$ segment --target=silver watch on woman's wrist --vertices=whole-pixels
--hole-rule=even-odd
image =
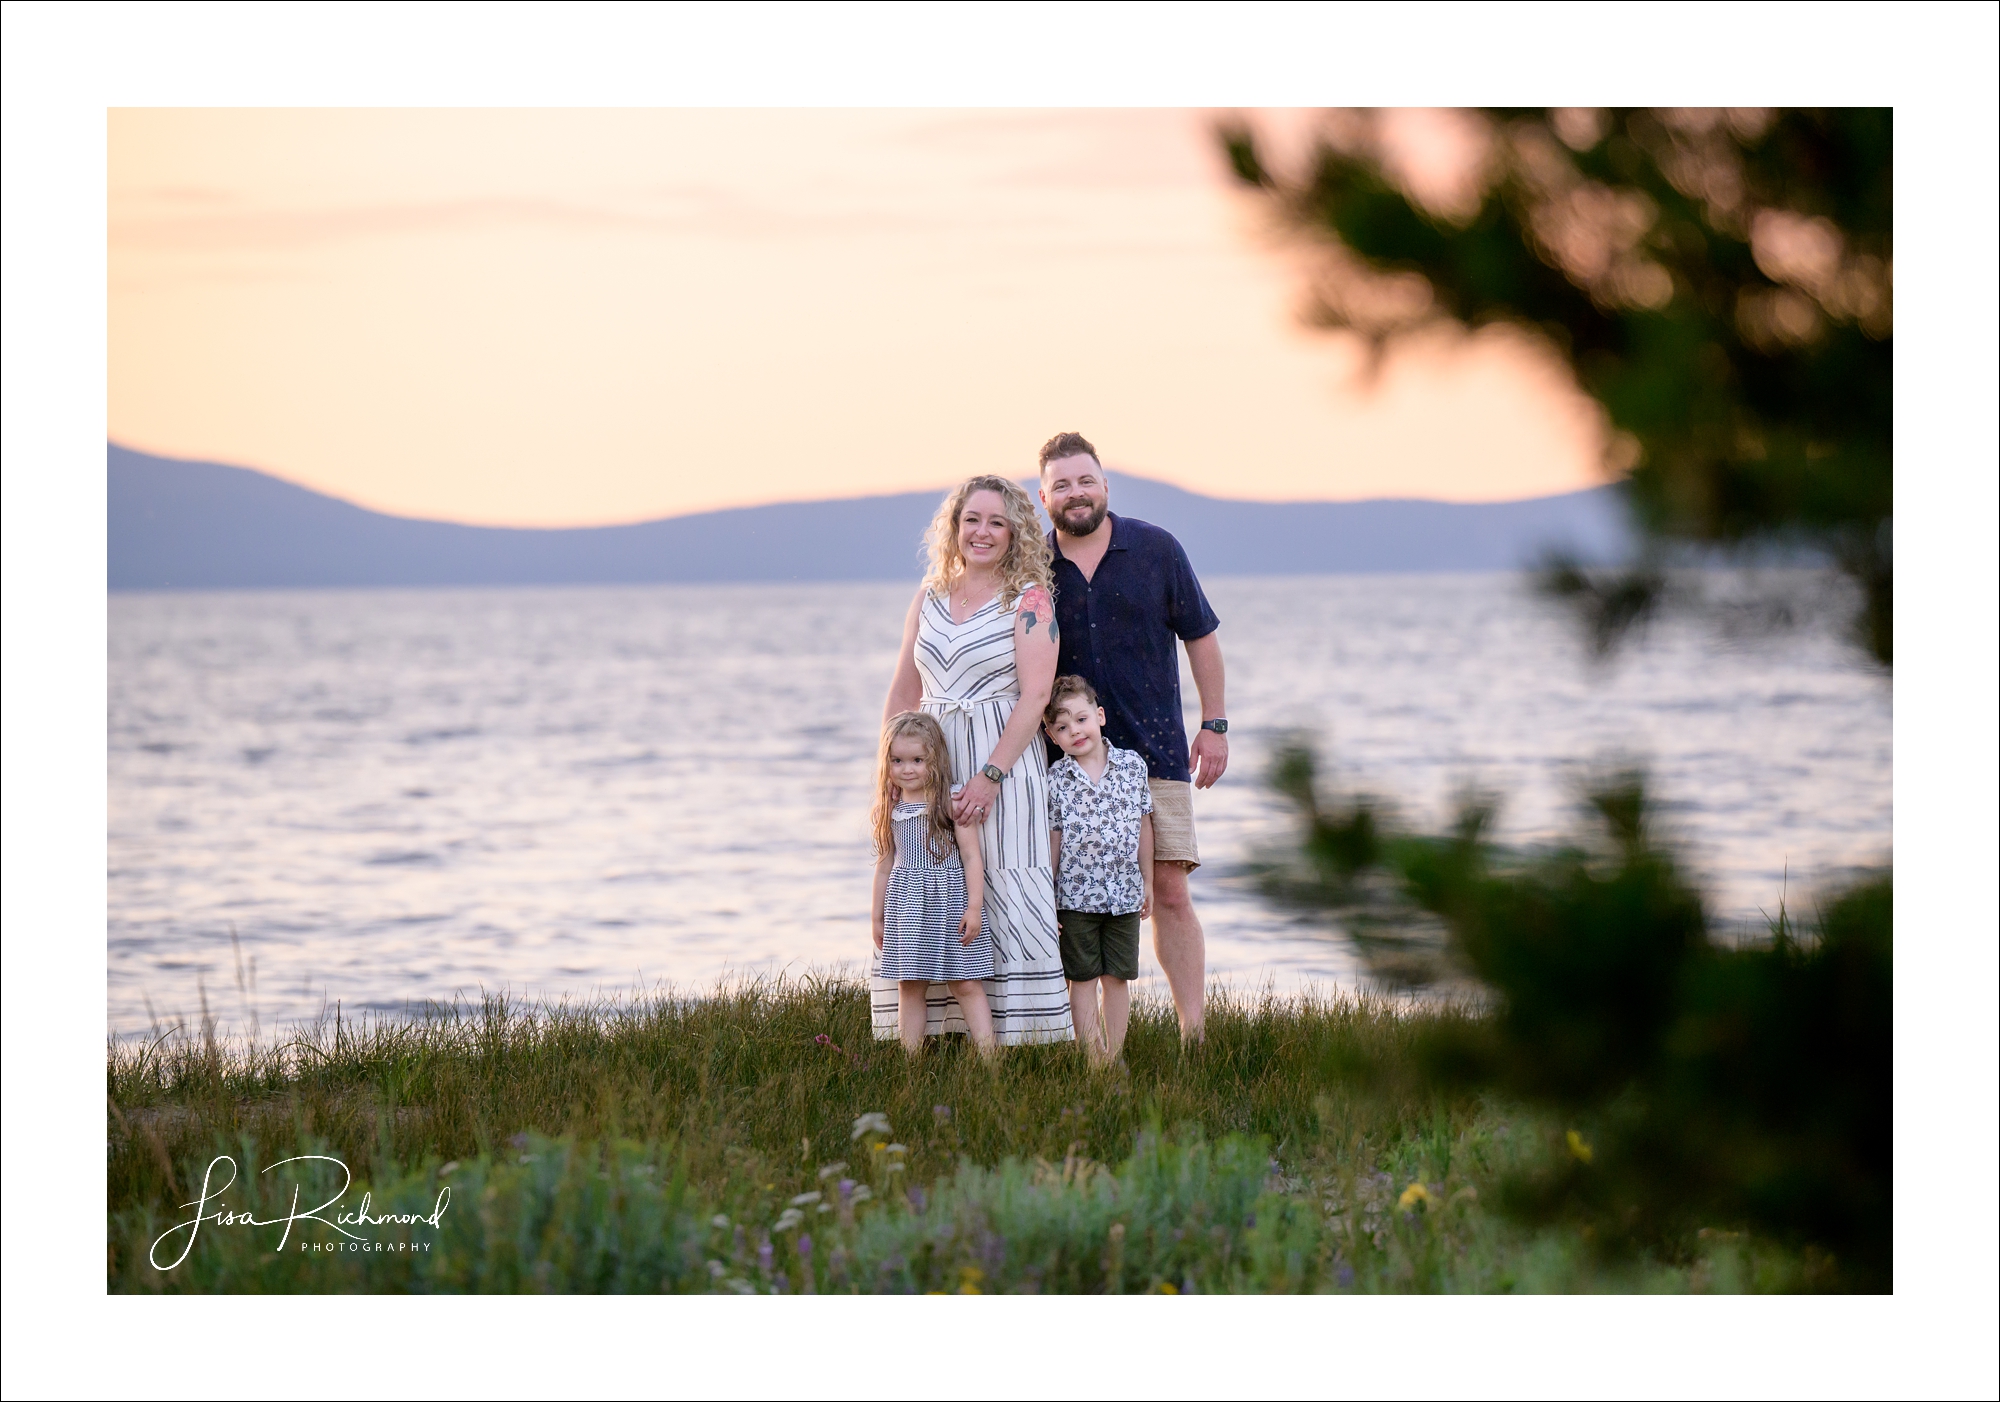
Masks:
[[[1002,783],[1006,777],[1006,773],[995,765],[989,762],[982,766],[979,772],[986,778],[996,784]]]

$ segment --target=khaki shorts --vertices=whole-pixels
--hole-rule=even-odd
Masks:
[[[1153,804],[1154,861],[1177,861],[1190,871],[1200,865],[1191,802],[1192,786],[1190,782],[1148,778]]]

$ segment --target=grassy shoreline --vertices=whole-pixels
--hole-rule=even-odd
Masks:
[[[1408,1291],[1804,1289],[1824,1283],[1812,1259],[1717,1225],[1664,1253],[1609,1255],[1577,1228],[1523,1226],[1496,1210],[1510,1172],[1562,1151],[1571,1128],[1491,1098],[1440,1090],[1419,1073],[1412,1053],[1420,1034],[1467,1012],[1364,999],[1219,996],[1210,1003],[1208,1045],[1184,1055],[1167,1007],[1136,1009],[1123,1068],[1093,1073],[1070,1046],[1015,1049],[991,1067],[954,1042],[914,1060],[870,1036],[865,990],[850,981],[811,978],[747,983],[701,999],[644,999],[585,1010],[496,1000],[410,1022],[320,1023],[282,1046],[232,1049],[187,1038],[108,1051],[108,1288],[117,1292],[553,1290],[794,1291]],[[278,1253],[279,1227],[204,1223],[180,1263],[161,1271],[147,1257],[173,1258],[211,1162],[227,1154],[237,1179],[209,1208],[283,1218],[288,1175],[306,1174],[305,1194],[339,1180],[324,1162],[264,1171],[300,1153],[337,1158],[354,1176],[343,1210],[369,1192],[374,1214],[428,1215],[450,1189],[439,1223],[366,1223],[355,1234],[389,1249],[343,1246],[331,1227],[299,1221]]]

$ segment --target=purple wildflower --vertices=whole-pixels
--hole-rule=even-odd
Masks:
[[[836,1185],[837,1190],[843,1202],[849,1201],[852,1197],[856,1185],[855,1180],[848,1178],[841,1178]]]
[[[939,1104],[933,1106],[934,1117],[941,1122],[949,1122],[953,1115],[952,1106]]]
[[[757,1250],[758,1261],[760,1270],[767,1273],[771,1270],[773,1263],[773,1248],[767,1237],[759,1243]]]
[[[927,1195],[924,1189],[918,1186],[913,1186],[908,1189],[908,1199],[914,1209],[919,1212],[923,1212],[927,1205]]]
[[[1341,1288],[1349,1288],[1353,1285],[1355,1277],[1352,1266],[1342,1262],[1336,1274],[1337,1282]]]
[[[813,1251],[813,1242],[811,1236],[802,1232],[797,1241],[797,1250],[800,1257],[810,1258]]]

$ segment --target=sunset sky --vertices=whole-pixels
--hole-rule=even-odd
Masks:
[[[1496,501],[1597,483],[1597,420],[1555,370],[1501,345],[1441,348],[1394,357],[1370,386],[1353,345],[1298,323],[1304,268],[1223,176],[1207,113],[1179,110],[119,110],[109,118],[109,436],[144,451],[245,464],[385,511],[491,524],[570,525],[628,521],[738,504],[936,487],[972,471],[1029,472],[1045,437],[1072,428],[1094,438],[1109,464],[1217,495],[1270,499],[1405,496]]]

